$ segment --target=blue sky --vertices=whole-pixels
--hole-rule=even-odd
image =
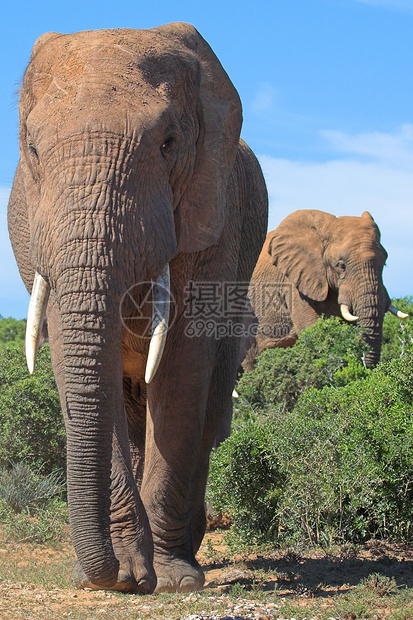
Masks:
[[[244,112],[243,138],[250,144],[262,164],[270,195],[270,229],[274,229],[287,214],[300,208],[316,208],[340,215],[358,215],[369,209],[381,230],[383,243],[389,254],[384,279],[390,295],[396,297],[413,293],[413,39],[413,0],[152,0],[146,3],[135,0],[96,1],[72,0],[68,2],[23,0],[9,3],[3,13],[0,28],[0,73],[3,85],[0,101],[0,265],[0,315],[24,318],[29,298],[20,280],[8,240],[6,221],[7,201],[18,159],[17,91],[36,38],[45,31],[71,32],[85,29],[126,27],[147,28],[174,21],[191,22],[210,44],[240,93]]]

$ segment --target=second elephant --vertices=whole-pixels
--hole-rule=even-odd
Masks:
[[[366,367],[374,367],[380,359],[383,320],[386,310],[394,310],[382,279],[382,272],[388,254],[380,243],[380,231],[370,214],[366,211],[359,217],[345,216],[339,217],[317,210],[299,210],[286,217],[276,229],[268,234],[253,274],[249,294],[254,310],[259,322],[256,339],[242,366],[248,371],[253,369],[256,356],[267,348],[292,346],[302,330],[314,324],[320,316],[342,316],[349,321],[357,321],[363,329],[369,348],[364,360]]]

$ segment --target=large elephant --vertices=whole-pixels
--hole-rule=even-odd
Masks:
[[[320,316],[340,316],[351,322],[357,321],[363,329],[369,349],[365,356],[365,366],[371,367],[377,364],[380,357],[383,319],[386,311],[399,312],[390,304],[390,299],[382,280],[382,271],[388,254],[380,243],[380,232],[369,212],[364,212],[361,217],[343,216],[339,217],[317,210],[299,210],[286,217],[276,230],[269,232],[252,276],[249,294],[252,305],[259,321],[256,338],[243,363],[243,368],[248,371],[253,369],[256,356],[267,348],[292,346],[303,329],[314,324]],[[401,318],[408,316],[398,312]]]
[[[205,531],[204,497],[210,450],[222,418],[227,415],[236,376],[239,341],[228,329],[234,320],[242,321],[242,303],[235,318],[226,313],[221,300],[225,286],[246,288],[266,235],[267,195],[261,170],[251,150],[239,138],[242,116],[238,94],[209,46],[191,25],[176,23],[149,30],[111,30],[80,32],[72,35],[44,34],[35,44],[20,95],[20,158],[9,203],[9,231],[19,270],[31,295],[26,342],[29,370],[33,370],[43,319],[46,311],[52,362],[66,424],[68,501],[71,536],[79,562],[73,576],[78,585],[137,592],[188,590],[201,587],[204,577],[195,555]],[[215,330],[194,330],[193,302],[205,300],[219,309]],[[147,336],[151,307],[154,320],[152,341]],[[167,329],[167,315],[173,304],[173,316]]]

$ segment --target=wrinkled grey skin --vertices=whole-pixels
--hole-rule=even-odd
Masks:
[[[346,304],[353,315],[359,317],[358,323],[363,329],[369,349],[364,360],[367,367],[375,366],[380,359],[383,319],[391,301],[382,280],[382,273],[387,254],[380,242],[380,232],[369,212],[364,212],[361,217],[338,217],[316,210],[300,210],[291,214],[284,219],[276,230],[269,232],[252,276],[249,295],[259,322],[256,338],[243,363],[243,368],[248,371],[253,370],[257,354],[268,348],[293,346],[302,330],[314,324],[320,316],[341,316],[340,304]],[[267,294],[262,294],[267,286]]]
[[[222,419],[227,415],[236,374],[239,339],[224,335],[186,336],[191,317],[186,316],[185,287],[190,281],[213,283],[249,281],[265,237],[268,201],[261,171],[252,151],[240,140],[241,108],[237,93],[213,52],[193,27],[177,23],[146,31],[116,30],[82,32],[71,35],[47,34],[37,40],[22,86],[20,102],[20,159],[9,204],[9,231],[20,273],[30,292],[36,270],[51,287],[47,315],[52,361],[67,428],[68,497],[71,534],[79,562],[74,576],[77,585],[137,592],[188,590],[201,587],[204,577],[195,557],[205,531],[204,496],[210,450]],[[163,358],[153,381],[146,386],[144,376],[149,341],[140,322],[131,320],[151,286],[147,282],[156,277],[169,262],[175,317],[167,336]],[[124,293],[131,289],[131,296],[120,307]]]

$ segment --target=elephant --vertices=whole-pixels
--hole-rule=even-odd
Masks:
[[[364,212],[361,217],[345,216],[338,217],[318,210],[298,210],[287,216],[276,229],[268,233],[251,280],[249,296],[258,321],[255,340],[242,363],[242,370],[250,371],[254,368],[257,355],[265,349],[293,346],[302,330],[314,324],[320,316],[342,316],[346,321],[357,322],[362,327],[368,349],[364,357],[365,367],[373,367],[378,363],[381,350],[383,316],[388,309],[401,318],[408,316],[393,307],[382,280],[382,273],[387,254],[380,242],[380,232],[370,213]]]
[[[266,234],[268,210],[267,190],[258,160],[240,137],[242,111],[238,93],[209,45],[191,24],[176,23],[145,30],[121,29],[43,34],[35,43],[20,91],[20,155],[8,207],[9,234],[20,273],[30,295],[25,348],[29,370],[33,372],[43,324],[46,320],[51,357],[65,422],[67,441],[67,485],[70,531],[77,558],[73,576],[76,586],[141,593],[194,590],[203,586],[204,574],[195,556],[205,532],[204,496],[211,450],[217,430],[231,405],[240,339],[230,331],[231,321],[242,322],[243,304],[231,318],[221,303],[225,286],[245,292]],[[212,329],[194,332],[194,303],[219,306]]]

